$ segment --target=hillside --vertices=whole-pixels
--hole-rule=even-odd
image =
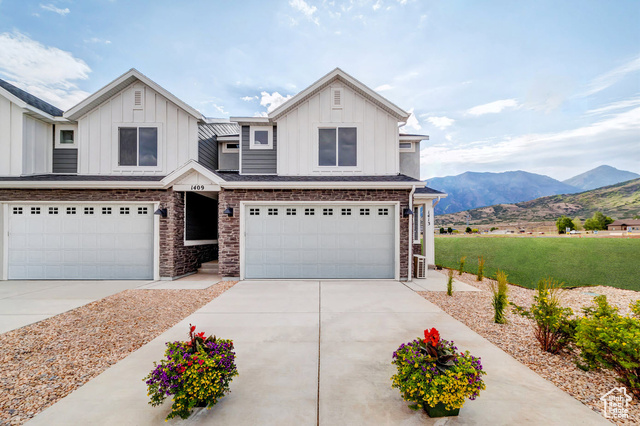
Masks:
[[[603,165],[563,181],[563,183],[573,186],[585,191],[624,182],[634,179],[640,178],[640,175],[632,172],[620,170],[607,165]]]
[[[531,222],[554,221],[563,214],[572,218],[579,217],[583,220],[592,216],[595,211],[600,211],[615,219],[629,218],[640,214],[640,178],[622,183],[575,194],[546,196],[529,201],[512,204],[501,204],[450,214],[435,217],[436,226],[466,223],[467,213],[471,216],[469,223],[478,225],[487,224],[514,222]]]
[[[516,203],[531,200],[544,196],[580,192],[576,188],[546,176],[522,171],[510,171],[501,173],[484,173],[468,172],[455,176],[429,179],[426,184],[430,187],[447,193],[448,197],[440,201],[435,210],[435,216],[439,215],[458,212],[474,208],[504,203]]]

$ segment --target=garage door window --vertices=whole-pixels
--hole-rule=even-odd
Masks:
[[[13,214],[18,215],[19,215],[23,214],[23,210],[22,207],[13,207]]]
[[[67,215],[75,215],[76,213],[76,207],[67,207],[66,212]]]
[[[307,216],[311,216],[315,215],[315,209],[311,208],[305,208],[305,215]]]
[[[38,207],[32,207],[31,210],[31,214],[34,215],[39,215],[40,213],[40,208]]]
[[[94,208],[92,207],[85,207],[84,210],[84,214],[87,215],[93,215],[94,213]]]
[[[49,214],[52,215],[57,215],[58,213],[58,208],[56,207],[49,207]]]

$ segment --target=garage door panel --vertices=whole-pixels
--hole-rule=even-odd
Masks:
[[[251,206],[242,211],[245,219],[244,270],[246,278],[393,278],[395,274],[395,206],[365,206],[354,204],[341,206],[319,205],[311,207],[307,205]],[[260,211],[259,215],[251,215],[249,210]],[[268,215],[269,210],[279,213]],[[294,210],[296,214],[286,215]],[[386,215],[378,213],[386,210]]]
[[[153,275],[153,215],[137,215],[139,205],[124,206],[131,214],[120,214],[120,205],[104,203],[44,203],[40,205],[20,205],[24,214],[13,214],[17,209],[11,209],[9,217],[9,263],[8,274],[10,279],[151,279]],[[153,210],[151,205],[144,205],[147,213]],[[41,214],[31,214],[39,210]]]

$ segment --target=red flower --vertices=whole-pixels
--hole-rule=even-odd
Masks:
[[[430,329],[432,330],[424,330],[424,334],[425,338],[424,342],[427,344],[431,344],[434,348],[438,345],[440,338],[439,332],[434,328]]]
[[[197,336],[203,339],[204,339],[205,333],[206,332],[199,332],[201,333],[196,333]]]
[[[191,366],[192,364],[192,363],[190,360],[188,363],[188,366]]]
[[[201,366],[204,362],[204,360],[198,360],[198,361]]]
[[[196,327],[197,326],[189,325],[191,326],[190,331],[193,332],[195,331]]]

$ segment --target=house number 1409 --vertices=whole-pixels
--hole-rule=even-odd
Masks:
[[[203,190],[205,189],[204,185],[191,185],[191,190]]]

